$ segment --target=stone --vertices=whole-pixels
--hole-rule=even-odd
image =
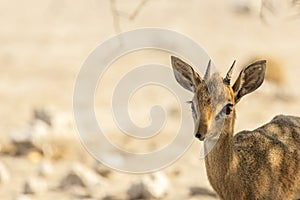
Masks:
[[[97,162],[94,164],[94,169],[97,173],[103,177],[108,178],[112,171],[111,172],[110,168],[107,167],[101,163]]]
[[[25,194],[33,194],[42,193],[48,190],[48,185],[45,179],[37,177],[31,177],[25,182],[23,192]]]
[[[73,165],[72,171],[80,177],[81,177],[83,181],[86,186],[91,187],[97,185],[101,185],[103,183],[103,179],[94,171],[88,167],[79,163],[77,163]]]
[[[88,187],[90,188],[96,186],[102,185],[103,182],[101,177],[95,172],[89,168],[81,164],[77,163],[74,163],[69,173],[61,180],[59,188],[66,189],[71,187],[74,186]]]
[[[169,184],[169,180],[163,172],[155,172],[157,173],[149,174],[144,176],[135,183],[133,183],[130,187],[127,192],[128,195],[130,200],[139,199],[160,199],[166,196],[168,191]]]
[[[10,174],[6,166],[1,162],[0,163],[0,183],[4,183],[9,181],[10,179]]]
[[[74,173],[75,172],[71,172],[67,174],[68,175],[64,177],[61,181],[59,187],[61,189],[66,189],[76,186],[86,187],[86,184],[85,186],[84,182],[81,177]]]
[[[33,114],[34,121],[35,120],[40,120],[47,124],[49,126],[53,125],[52,124],[52,117],[50,113],[50,112],[45,109],[34,109]]]
[[[53,163],[52,165],[51,161],[47,160],[45,160],[41,162],[38,167],[38,175],[45,177],[47,177],[53,174],[54,170]]]

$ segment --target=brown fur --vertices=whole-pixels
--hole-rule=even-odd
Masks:
[[[261,127],[252,131],[244,131],[237,133],[233,138],[233,127],[234,119],[228,119],[219,139],[211,152],[205,158],[207,172],[210,183],[219,195],[221,199],[268,199],[273,200],[292,199],[300,187],[300,167],[299,163],[300,157],[299,151],[300,135],[300,118],[296,117],[280,115],[275,117],[272,121]]]
[[[265,61],[260,61],[250,65],[243,69],[233,87],[222,82],[223,79],[216,73],[210,76],[204,83],[198,75],[194,76],[198,79],[200,78],[199,85],[193,86],[196,89],[190,90],[195,93],[193,101],[197,113],[200,117],[194,117],[196,134],[200,134],[199,139],[202,140],[207,139],[208,134],[216,132],[213,122],[220,106],[226,108],[227,104],[232,104],[232,112],[224,117],[224,123],[222,127],[221,132],[215,145],[205,158],[206,167],[208,178],[212,186],[221,199],[228,200],[274,200],[291,199],[296,198],[300,190],[300,118],[298,117],[280,115],[275,117],[268,123],[252,131],[242,131],[234,135],[234,124],[236,116],[234,106],[243,96],[253,91],[259,87],[263,81],[265,69]],[[173,65],[173,69],[177,70],[177,77],[181,71],[185,71],[183,60],[180,69]],[[176,78],[181,85],[188,79],[183,77]],[[189,77],[189,81],[193,81],[193,77]],[[208,142],[205,140],[204,145]]]

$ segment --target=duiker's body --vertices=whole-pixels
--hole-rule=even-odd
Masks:
[[[233,135],[234,131],[235,111],[234,106],[243,96],[255,90],[262,84],[264,77],[266,65],[266,61],[259,61],[252,64],[242,70],[235,84],[231,87],[230,82],[233,65],[224,79],[217,73],[210,75],[210,67],[209,65],[203,80],[189,65],[178,58],[172,56],[172,64],[176,80],[185,88],[191,91],[195,94],[192,103],[192,107],[195,126],[195,134],[197,138],[204,141],[204,145],[209,144],[215,141],[213,148],[207,154],[205,161],[208,178],[212,186],[222,200],[260,200],[274,200],[297,199],[297,193],[300,189],[300,118],[298,117],[280,115],[275,117],[268,123],[253,131],[243,131]]]

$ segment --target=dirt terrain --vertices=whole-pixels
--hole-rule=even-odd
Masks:
[[[235,78],[244,64],[256,59],[266,59],[268,63],[267,79],[259,90],[243,99],[237,106],[236,131],[247,129],[251,130],[265,123],[278,114],[300,115],[300,91],[298,87],[300,83],[300,62],[298,58],[300,47],[300,18],[289,16],[294,10],[279,10],[273,14],[269,11],[265,12],[264,18],[260,17],[260,2],[255,0],[247,2],[235,0],[217,1],[191,0],[186,1],[176,0],[130,0],[125,1],[117,0],[80,0],[76,1],[64,0],[59,1],[51,0],[8,1],[0,0],[0,92],[1,98],[0,111],[0,199],[107,199],[217,199],[206,177],[204,162],[200,157],[200,142],[196,140],[180,159],[171,165],[153,174],[129,174],[113,170],[96,161],[85,149],[77,132],[73,116],[73,95],[76,78],[84,61],[95,47],[120,32],[147,27],[154,27],[173,30],[190,37],[204,48],[219,71],[224,74],[233,61],[237,59],[237,67],[234,73]],[[134,95],[129,104],[129,113],[136,124],[144,126],[149,123],[151,105],[159,104],[163,106],[166,112],[166,123],[160,134],[148,140],[139,141],[123,134],[117,127],[112,116],[111,103],[114,88],[122,76],[135,67],[147,63],[158,63],[170,66],[170,53],[156,50],[141,50],[124,56],[114,62],[99,83],[95,97],[95,108],[98,121],[102,123],[104,132],[111,142],[125,150],[138,153],[144,153],[161,148],[174,138],[174,134],[180,125],[180,107],[172,94],[157,85],[146,87]]]

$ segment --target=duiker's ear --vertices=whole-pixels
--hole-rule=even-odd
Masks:
[[[190,91],[195,92],[196,87],[199,83],[201,80],[197,72],[195,72],[191,66],[180,59],[176,57],[172,56],[171,57],[171,62],[173,69],[174,75],[177,81],[181,86]]]
[[[258,88],[263,82],[266,69],[266,62],[265,60],[261,60],[251,64],[243,69],[240,74],[233,86],[233,89],[235,97],[235,103],[237,103],[243,96],[252,92]]]

